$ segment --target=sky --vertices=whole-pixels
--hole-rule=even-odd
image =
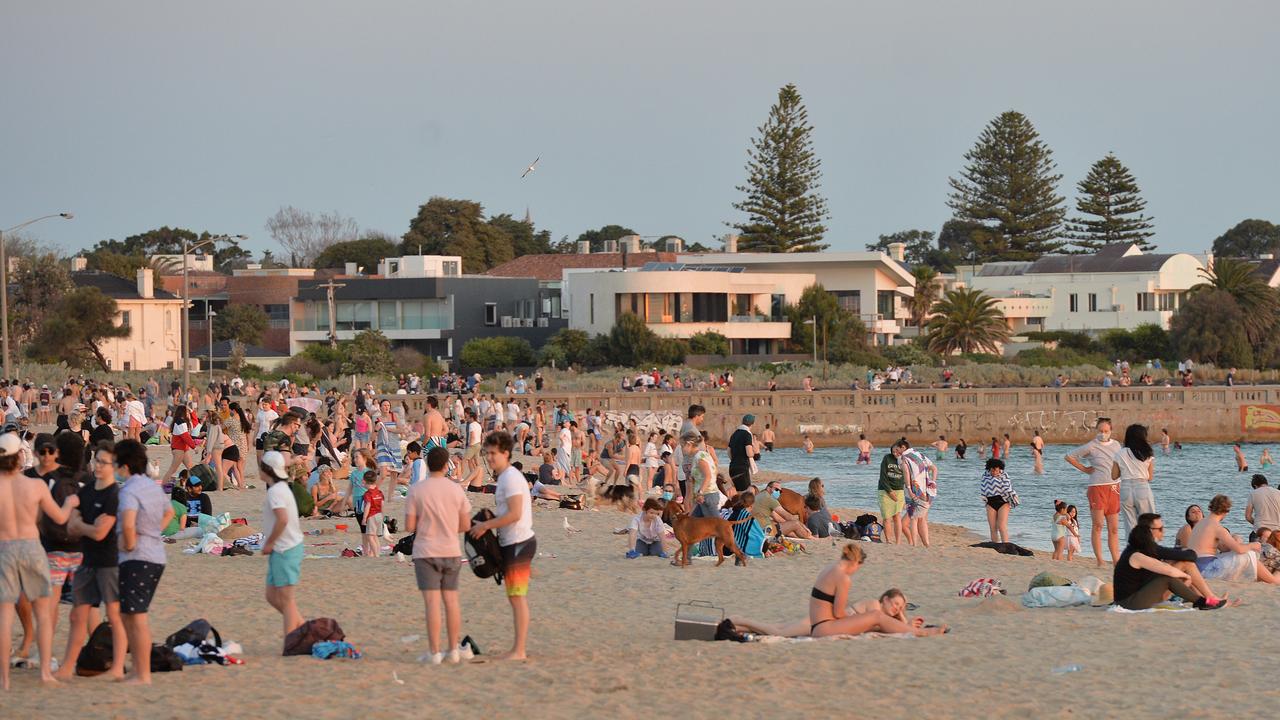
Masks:
[[[808,109],[830,211],[828,240],[833,250],[859,250],[882,234],[912,228],[937,230],[948,217],[947,188],[984,125],[1009,108],[1027,114],[1053,152],[1068,201],[1091,164],[1111,151],[1133,171],[1147,199],[1161,250],[1203,252],[1225,229],[1250,216],[1280,222],[1280,4],[1271,0],[1058,2],[925,0],[897,2],[725,0],[406,2],[132,0],[128,2],[7,0],[0,7],[0,230],[46,212],[71,211],[76,219],[32,226],[35,237],[69,252],[164,225],[250,236],[248,248],[278,250],[263,225],[281,205],[343,213],[364,228],[401,236],[420,205],[434,195],[480,201],[488,213],[530,214],[557,239],[616,222],[647,236],[673,234],[709,245],[734,218],[750,140],[784,83],[796,83]],[[519,174],[538,156],[538,169],[523,181]]]

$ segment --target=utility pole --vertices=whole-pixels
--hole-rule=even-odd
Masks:
[[[330,281],[315,287],[326,289],[329,326],[329,340],[331,349],[337,347],[336,327],[335,294],[335,290],[346,286],[346,284]]]

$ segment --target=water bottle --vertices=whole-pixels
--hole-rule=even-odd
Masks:
[[[1071,673],[1083,670],[1083,666],[1079,664],[1071,664],[1069,665],[1053,668],[1051,672],[1054,674],[1064,674]]]
[[[757,635],[753,633],[743,633],[743,642],[756,642],[758,639]]]

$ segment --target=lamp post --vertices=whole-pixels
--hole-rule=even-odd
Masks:
[[[69,212],[62,212],[43,216],[24,222],[4,230],[0,230],[0,321],[2,321],[2,350],[3,372],[6,380],[11,379],[10,370],[9,333],[8,316],[7,287],[8,263],[4,235],[44,220],[57,217],[69,220],[75,216]]]
[[[190,386],[189,359],[190,355],[189,342],[189,320],[188,313],[190,305],[189,298],[189,254],[196,250],[223,240],[244,240],[248,237],[244,235],[231,236],[226,234],[211,237],[195,243],[184,241],[182,246],[183,302],[181,317],[182,349],[183,391],[188,393]]]
[[[816,365],[818,361],[817,327],[817,317],[815,313],[812,319],[804,321],[804,324],[812,326],[813,330],[813,363]]]
[[[211,306],[206,298],[206,323],[208,327],[208,351],[209,373],[209,381],[211,385],[214,381],[213,370],[213,337],[212,318],[218,314],[211,310]]]

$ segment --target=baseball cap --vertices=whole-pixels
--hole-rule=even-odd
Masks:
[[[750,426],[753,425],[756,419],[753,414],[745,414],[742,421],[744,425]]]
[[[288,473],[284,457],[279,451],[269,451],[264,453],[261,460],[261,464],[269,470],[276,480],[288,480]]]
[[[41,449],[48,448],[52,448],[56,449],[56,442],[54,436],[48,433],[41,433],[35,436],[32,449],[38,453]]]
[[[0,457],[6,457],[14,455],[20,452],[22,448],[22,443],[17,434],[11,432],[0,435]]]

